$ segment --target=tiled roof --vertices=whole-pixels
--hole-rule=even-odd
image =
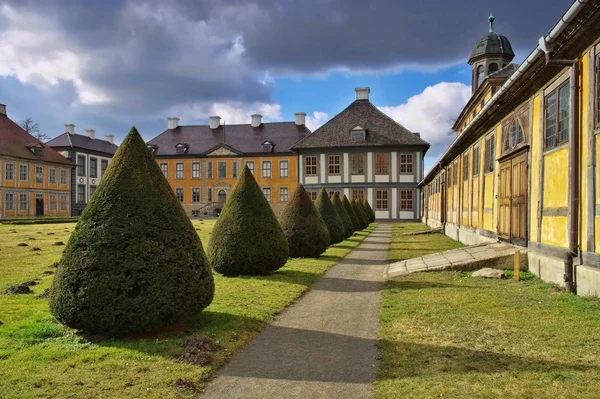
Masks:
[[[492,31],[490,32],[479,40],[472,52],[469,60],[484,55],[500,55],[508,57],[511,59],[515,56],[510,43],[506,37]]]
[[[271,123],[263,123],[255,128],[251,124],[221,125],[214,130],[208,125],[183,125],[173,129],[169,129],[149,141],[148,145],[156,146],[155,156],[162,156],[177,155],[176,144],[185,143],[189,145],[186,155],[205,155],[222,146],[240,154],[263,153],[263,144],[267,141],[274,143],[273,153],[290,153],[290,147],[311,132],[305,125],[297,125],[293,122],[273,122]]]
[[[294,145],[293,149],[341,147],[388,146],[420,146],[428,148],[429,144],[418,136],[401,125],[382,112],[368,100],[356,100],[345,109],[303,140]],[[366,129],[365,141],[360,140],[356,141],[351,139],[350,132],[358,126]]]
[[[97,139],[92,139],[86,135],[72,134],[66,132],[46,143],[46,144],[52,147],[59,148],[64,148],[68,147],[77,149],[81,149],[99,152],[114,155],[118,148],[118,146],[105,140]]]
[[[5,115],[0,114],[0,155],[4,155],[24,159],[69,165],[73,165],[72,161],[66,158],[56,151],[48,146],[43,144],[36,138],[29,134]],[[39,148],[40,155],[36,155],[31,149],[35,147]]]

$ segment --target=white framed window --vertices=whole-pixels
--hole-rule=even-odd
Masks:
[[[95,178],[97,178],[97,158],[90,158],[90,177]]]
[[[306,156],[305,159],[305,175],[308,176],[316,176],[317,174],[317,157],[315,156]]]
[[[222,178],[220,179],[226,178],[227,174],[227,167],[226,162],[222,161],[218,162],[218,178]]]
[[[14,210],[14,194],[12,193],[6,193],[5,196],[5,210]]]
[[[56,169],[54,168],[49,168],[49,184],[56,184]]]
[[[286,160],[282,160],[279,162],[280,176],[280,177],[287,178],[289,175],[289,162]]]
[[[200,188],[192,188],[192,202],[196,203],[199,202],[200,202]]]
[[[199,179],[201,178],[200,169],[200,162],[193,162],[192,165],[192,179]]]
[[[85,156],[77,156],[77,175],[80,176],[85,176]]]
[[[28,165],[19,165],[19,181],[28,181]]]
[[[183,202],[184,200],[184,189],[182,188],[176,188],[176,196],[179,202]]]
[[[58,209],[57,196],[58,195],[51,195],[53,194],[49,195],[49,209],[52,210],[56,210]]]
[[[413,191],[411,190],[400,190],[400,210],[413,210]]]
[[[168,164],[166,163],[161,163],[160,166],[160,168],[164,176],[168,179]]]
[[[238,176],[238,165],[237,161],[233,161],[232,164],[232,178],[237,178]]]
[[[67,183],[67,171],[63,169],[61,169],[60,172],[60,184],[62,185],[66,185]]]
[[[43,183],[44,173],[43,166],[36,165],[35,168],[35,182],[38,183]]]
[[[86,199],[85,197],[86,191],[86,187],[83,185],[78,185],[77,188],[77,202],[80,203],[85,203]]]
[[[14,180],[14,164],[12,163],[5,163],[5,180]]]
[[[254,174],[254,161],[246,161],[246,165],[252,174]]]
[[[289,193],[289,189],[286,187],[281,187],[279,190],[279,202],[282,203],[288,202]]]
[[[271,188],[269,187],[264,187],[262,190],[264,195],[268,202],[271,202]]]
[[[108,165],[108,160],[104,159],[102,159],[101,162],[101,175],[100,177],[104,176],[105,173],[107,169]]]
[[[29,208],[29,195],[26,193],[20,193],[19,196],[19,210],[28,210]]]
[[[270,178],[271,176],[271,161],[263,161],[262,164],[262,177],[265,178]]]
[[[61,195],[60,198],[60,210],[62,211],[66,211],[68,208],[68,196],[66,195]]]
[[[184,164],[182,163],[176,163],[176,179],[184,179]]]
[[[376,209],[379,210],[388,210],[388,190],[376,190]]]

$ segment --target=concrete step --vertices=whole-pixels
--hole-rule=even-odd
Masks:
[[[519,247],[503,242],[480,244],[423,256],[400,261],[389,264],[385,271],[385,277],[389,278],[417,272],[447,270],[456,270],[465,271],[476,270],[485,267],[500,269],[509,269],[514,267],[514,257],[515,251],[521,252],[521,270],[527,270],[527,263],[526,248]]]

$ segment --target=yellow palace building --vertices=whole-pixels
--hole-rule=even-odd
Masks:
[[[252,171],[265,196],[278,216],[296,189],[298,176],[296,154],[289,149],[298,141],[308,135],[310,131],[305,125],[305,113],[295,113],[295,121],[264,123],[260,114],[253,114],[249,124],[222,124],[220,116],[210,116],[210,125],[179,125],[179,118],[168,118],[168,129],[147,143],[165,176],[188,214],[194,216],[215,216],[219,214],[236,181],[245,165]]]
[[[502,240],[527,248],[528,269],[545,280],[564,285],[569,290],[584,295],[600,295],[600,206],[598,165],[600,161],[600,2],[579,0],[572,5],[520,65],[511,64],[514,54],[507,38],[495,32],[491,15],[489,32],[478,41],[469,59],[472,70],[472,95],[453,127],[458,136],[422,181],[422,220],[431,226],[442,227],[446,234],[467,244],[474,244]]]

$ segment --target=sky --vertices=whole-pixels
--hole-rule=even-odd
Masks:
[[[432,145],[425,159],[426,168],[433,164],[454,138],[450,125],[470,96],[471,68],[466,62],[477,40],[489,31],[487,18],[491,11],[496,18],[493,30],[509,38],[519,63],[534,49],[540,36],[547,34],[571,4],[570,0],[503,0],[417,1],[395,0],[354,1],[350,0],[103,0],[0,0],[0,102],[7,105],[8,116],[17,122],[29,116],[39,123],[42,132],[52,138],[65,132],[64,124],[75,123],[77,133],[85,134],[85,129],[96,129],[96,138],[113,133],[118,144],[134,124],[147,141],[166,130],[168,117],[179,117],[181,124],[207,124],[209,115],[219,115],[227,124],[248,123],[252,113],[262,113],[264,121],[291,121],[295,112],[307,112],[307,125],[313,131],[355,100],[354,87],[371,87],[371,102],[407,128],[418,133]]]

